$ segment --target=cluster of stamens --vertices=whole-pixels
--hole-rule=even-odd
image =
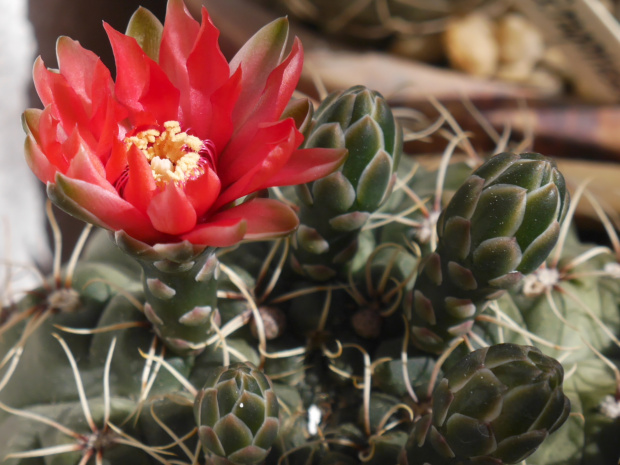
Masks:
[[[182,184],[203,174],[205,164],[209,162],[205,155],[212,155],[214,150],[213,144],[210,140],[205,141],[181,131],[180,123],[176,121],[168,121],[163,124],[163,131],[152,128],[139,132],[132,136],[126,137],[124,141],[128,151],[133,144],[142,152],[150,163],[154,179],[158,187],[163,187],[171,182]]]

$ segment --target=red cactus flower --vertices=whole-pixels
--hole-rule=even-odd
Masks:
[[[296,39],[289,55],[282,60],[288,29],[286,19],[277,20],[261,29],[228,64],[218,47],[218,32],[203,7],[201,24],[192,18],[181,0],[169,0],[164,27],[150,13],[139,10],[150,34],[140,45],[137,40],[105,25],[115,56],[117,71],[116,81],[97,56],[65,36],[57,41],[58,71],[48,70],[39,57],[34,65],[34,81],[45,110],[29,109],[23,114],[27,136],[25,146],[26,158],[32,170],[48,187],[48,195],[57,205],[81,219],[113,231],[123,230],[132,237],[151,244],[187,241],[198,245],[227,246],[243,240],[285,235],[296,228],[298,221],[294,211],[277,200],[248,196],[269,187],[305,183],[329,174],[342,163],[344,152],[330,149],[298,149],[303,139],[292,118],[280,119],[299,79],[303,60],[302,44]]]

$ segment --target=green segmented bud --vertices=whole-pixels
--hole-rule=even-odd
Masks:
[[[532,153],[501,153],[490,159],[473,173],[457,191],[437,222],[438,250],[426,257],[411,295],[413,343],[422,349],[437,352],[441,351],[452,338],[468,333],[476,316],[486,301],[495,298],[520,281],[524,274],[530,273],[540,266],[557,242],[561,223],[568,208],[569,198],[564,179],[554,163],[541,155]]]
[[[433,393],[432,412],[426,415],[416,423],[402,454],[400,464],[421,465],[425,463],[436,465],[498,465],[519,463],[534,452],[546,438],[563,424],[570,412],[570,402],[562,391],[563,367],[554,359],[544,355],[537,348],[512,344],[501,344],[473,351],[448,371]]]
[[[214,455],[214,463],[222,465],[229,464],[251,465],[260,463],[264,460],[275,440],[279,430],[278,401],[270,380],[250,362],[233,364],[228,367],[218,367],[209,374],[203,388],[197,395],[194,406],[194,412],[199,431],[199,436],[205,453]]]
[[[394,174],[402,151],[402,131],[384,98],[378,93],[361,86],[355,86],[345,91],[332,94],[325,99],[317,110],[305,144],[305,148],[346,148],[349,154],[347,160],[339,171],[317,181],[297,187],[301,206],[299,215],[301,224],[295,237],[293,263],[295,270],[316,280],[326,280],[336,275],[338,271],[347,265],[357,251],[357,237],[370,214],[381,206],[390,193],[395,178]]]

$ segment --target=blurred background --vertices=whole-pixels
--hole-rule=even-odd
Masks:
[[[228,58],[257,30],[276,16],[289,15],[293,34],[301,37],[307,55],[300,90],[318,99],[326,92],[362,83],[381,92],[401,110],[409,135],[426,131],[447,110],[461,130],[466,132],[475,151],[491,152],[507,139],[520,141],[524,147],[561,158],[560,166],[573,185],[588,177],[596,179],[591,188],[610,211],[620,212],[619,172],[617,161],[620,157],[620,112],[616,103],[620,96],[582,73],[595,66],[613,77],[620,62],[620,28],[617,22],[618,5],[610,0],[548,1],[552,13],[564,14],[563,32],[589,47],[583,54],[571,55],[571,45],[539,21],[531,5],[544,2],[504,0],[185,0],[188,7],[197,17],[202,3],[207,5],[213,21],[222,30],[221,45]],[[39,53],[48,67],[56,68],[55,43],[59,35],[68,35],[99,55],[112,71],[115,65],[101,21],[105,21],[123,32],[130,17],[140,4],[164,20],[166,0],[95,0],[80,2],[73,0],[0,0],[0,78],[2,83],[0,139],[1,172],[0,223],[2,278],[5,289],[31,285],[35,276],[17,264],[35,264],[47,270],[51,259],[49,233],[44,214],[44,187],[29,171],[23,159],[23,133],[19,117],[26,107],[42,107],[32,85],[31,72],[34,59]],[[406,151],[435,161],[447,143],[440,131],[426,137],[410,137]],[[585,4],[608,33],[607,44],[590,44],[578,29],[594,19],[574,9],[572,17],[562,9],[571,4]],[[58,212],[66,246],[63,251],[66,258],[83,225]],[[585,205],[580,213],[586,225],[592,214]]]

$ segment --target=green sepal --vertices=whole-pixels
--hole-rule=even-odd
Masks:
[[[126,31],[126,35],[134,38],[146,54],[157,63],[159,59],[159,54],[163,31],[163,25],[155,15],[147,9],[143,7],[139,7],[134,13],[130,19]]]

